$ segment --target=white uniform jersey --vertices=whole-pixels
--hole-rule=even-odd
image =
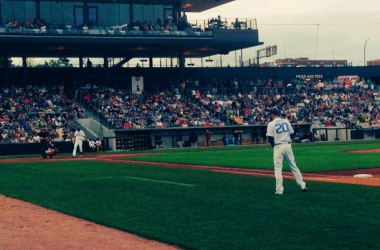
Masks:
[[[85,135],[83,131],[81,130],[79,131],[75,131],[74,136],[75,134],[76,141],[83,141],[85,139]]]
[[[103,143],[99,140],[97,140],[95,144],[98,146],[101,146],[102,144]]]
[[[291,143],[291,139],[290,135],[294,133],[294,131],[290,123],[287,119],[277,118],[276,118],[268,124],[267,128],[267,132],[266,136],[269,136],[274,138],[274,145],[281,144]]]

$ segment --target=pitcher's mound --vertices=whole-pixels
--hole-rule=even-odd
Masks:
[[[374,176],[370,174],[357,174],[352,176],[355,178],[371,178]]]

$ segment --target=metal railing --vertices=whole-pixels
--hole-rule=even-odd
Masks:
[[[198,29],[200,31],[205,30],[203,31],[210,30],[211,30],[215,28],[224,29],[229,29],[250,30],[257,30],[257,23],[256,19],[242,18],[208,18],[210,19],[202,20],[190,20],[189,23],[194,29]]]
[[[111,29],[110,27],[100,28],[94,28],[87,30],[77,30],[73,31],[69,29],[65,28],[51,28],[44,30],[39,29],[19,28],[14,28],[4,27],[0,29],[0,34],[12,34],[35,35],[64,35],[87,36],[175,36],[212,36],[212,32],[201,32],[197,33],[184,31],[159,31],[151,30],[153,31],[131,30]]]
[[[160,144],[158,145],[155,141],[155,133],[151,133],[150,136],[142,136],[138,137],[129,135],[124,137],[104,137],[103,139],[104,151],[115,150],[127,151],[138,150],[143,150],[165,148],[179,148],[176,139],[176,135],[162,135]],[[204,134],[198,134],[197,147],[212,147],[229,146],[250,145],[267,143],[265,135],[265,131],[258,131],[254,132],[240,132],[238,137],[234,137],[233,133],[213,133],[208,141]],[[184,147],[192,147],[189,138],[190,134],[184,133],[182,136],[183,140],[181,144]]]
[[[139,26],[118,25],[112,26],[94,26],[87,30],[82,30],[79,26],[79,28],[72,29],[70,25],[61,25],[34,29],[29,27],[28,28],[19,26],[15,27],[12,27],[8,25],[0,26],[0,34],[11,34],[40,35],[66,35],[89,36],[166,36],[207,36],[211,37],[213,35],[212,30],[215,29],[226,29],[249,30],[257,30],[257,24],[256,19],[250,19],[246,18],[242,19],[222,18],[224,19],[213,18],[209,18],[211,19],[190,21],[184,25],[180,25],[180,27],[173,25],[169,30],[163,27],[156,27],[156,25],[152,26],[154,30],[145,30]]]
[[[334,127],[323,127],[319,128],[314,128],[312,131],[312,142],[319,141],[339,141],[341,140],[346,141],[351,140],[351,135],[350,131],[353,130],[348,128]]]
[[[321,127],[312,129],[312,141],[340,141],[359,140],[363,140],[380,139],[380,129],[367,129],[353,128],[331,127]]]
[[[257,61],[254,57],[253,59],[251,59],[241,62],[242,66],[241,64],[241,67],[259,67],[258,63],[257,65]]]

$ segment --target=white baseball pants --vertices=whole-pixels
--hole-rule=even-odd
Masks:
[[[276,193],[278,193],[282,194],[284,190],[283,183],[282,169],[283,165],[283,157],[284,159],[284,156],[288,163],[298,185],[303,189],[306,185],[304,181],[301,173],[296,164],[295,160],[291,146],[291,144],[280,144],[274,146],[274,168],[276,183]]]
[[[76,156],[77,147],[79,146],[80,153],[84,152],[83,151],[83,141],[81,140],[76,140],[74,144],[73,155],[74,156]]]

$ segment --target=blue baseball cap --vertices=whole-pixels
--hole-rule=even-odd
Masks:
[[[268,113],[267,111],[268,115],[274,114],[275,115],[279,115],[279,110],[276,108],[272,108],[270,109],[269,109]]]

